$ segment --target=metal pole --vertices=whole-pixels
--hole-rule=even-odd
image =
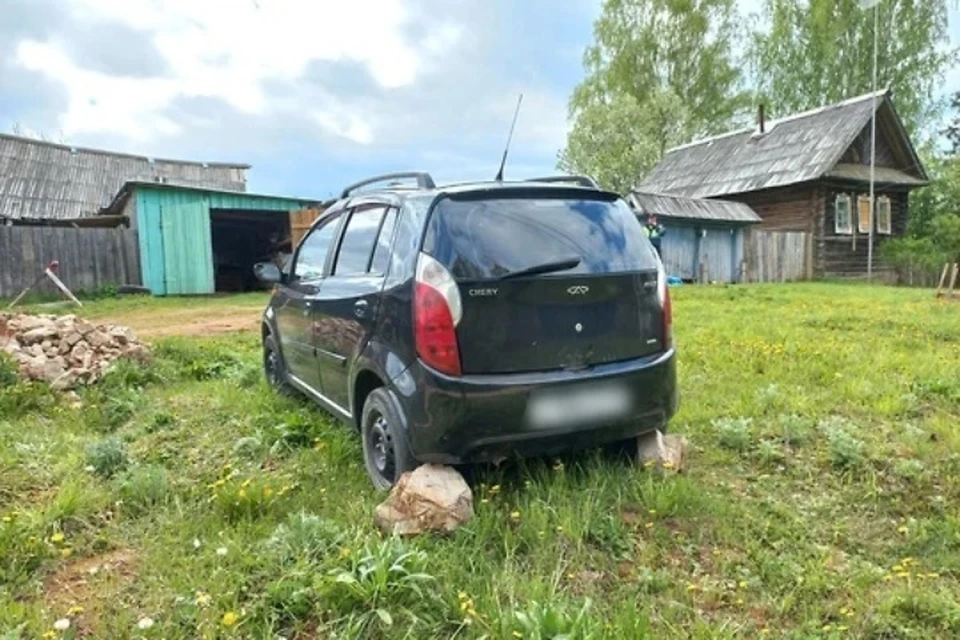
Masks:
[[[872,96],[871,139],[870,174],[869,203],[870,210],[868,215],[869,225],[867,271],[868,282],[872,281],[874,236],[875,166],[876,122],[877,63],[878,53],[878,23],[879,1],[874,7],[873,59]]]

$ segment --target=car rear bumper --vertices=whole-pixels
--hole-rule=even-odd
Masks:
[[[432,370],[418,361],[407,370],[405,392],[397,395],[408,421],[408,440],[413,453],[420,461],[447,464],[500,460],[508,457],[545,455],[594,446],[639,435],[665,426],[678,408],[675,352],[671,350],[654,356],[597,366],[585,371],[562,371],[450,377]],[[532,426],[527,413],[531,394],[576,392],[586,385],[615,383],[629,390],[634,401],[628,414],[602,421],[586,421],[550,427]]]

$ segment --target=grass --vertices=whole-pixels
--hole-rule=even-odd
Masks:
[[[452,535],[403,541],[381,537],[372,526],[372,510],[382,498],[366,480],[356,437],[307,403],[273,395],[259,379],[257,335],[159,339],[154,363],[147,369],[125,364],[84,394],[84,407],[72,409],[37,385],[5,384],[0,393],[0,638],[66,637],[75,632],[113,638],[465,638],[948,638],[960,636],[960,365],[960,304],[935,301],[928,291],[832,284],[737,287],[682,287],[674,290],[683,407],[670,428],[692,441],[686,474],[665,478],[594,453],[553,460],[531,460],[472,471],[477,517]],[[111,318],[177,304],[176,300],[90,303],[82,313]],[[199,310],[230,300],[188,301]],[[67,632],[52,628],[61,617],[73,620]],[[124,557],[119,569],[105,559]]]

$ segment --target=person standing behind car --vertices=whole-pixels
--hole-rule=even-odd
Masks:
[[[644,227],[644,232],[657,252],[658,256],[662,257],[661,248],[661,243],[662,237],[665,233],[664,228],[658,223],[655,215],[651,214],[647,216],[647,221]]]

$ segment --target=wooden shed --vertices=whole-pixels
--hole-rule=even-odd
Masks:
[[[668,274],[689,281],[739,282],[742,276],[744,253],[744,232],[750,226],[762,221],[749,206],[736,202],[650,193],[635,191],[628,196],[628,202],[643,222],[648,215],[655,215],[665,231],[662,241],[662,260]]]
[[[889,89],[813,110],[763,122],[762,111],[756,126],[704,139],[669,150],[655,169],[638,188],[642,191],[700,198],[716,198],[748,204],[762,220],[758,228],[767,231],[805,232],[811,239],[812,274],[818,277],[856,277],[866,274],[868,238],[871,224],[869,190],[871,147],[871,117],[876,114],[875,210],[873,218],[875,242],[875,269],[884,271],[878,249],[887,238],[904,234],[908,220],[908,192],[927,183],[927,174],[894,107]]]

